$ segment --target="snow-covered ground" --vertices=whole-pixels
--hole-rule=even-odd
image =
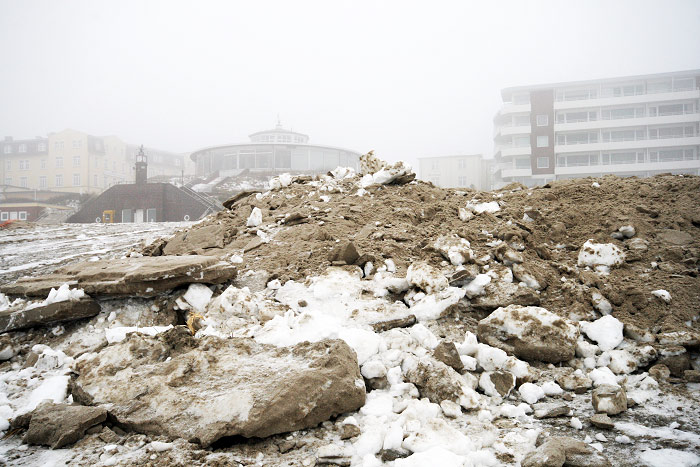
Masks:
[[[193,225],[189,222],[185,223],[94,224],[33,225],[29,228],[0,230],[0,283],[8,283],[22,276],[49,272],[63,265],[87,259],[101,259],[119,257],[143,243],[147,244],[159,237],[168,236],[178,229]]]

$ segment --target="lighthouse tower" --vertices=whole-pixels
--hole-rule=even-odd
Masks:
[[[135,184],[147,184],[147,157],[144,153],[143,145],[141,145],[138,152],[136,156],[135,169]]]

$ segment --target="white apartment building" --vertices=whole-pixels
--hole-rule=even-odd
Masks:
[[[429,157],[419,158],[419,179],[431,182],[435,185],[444,188],[471,188],[481,190],[486,190],[490,189],[489,169],[491,160],[484,160],[481,154],[475,154],[473,155],[456,155]]]
[[[515,181],[531,186],[553,180],[610,174],[643,177],[665,172],[700,175],[700,70],[685,71],[585,81],[507,88],[502,90],[503,105],[494,118],[495,167],[494,174],[496,188]]]

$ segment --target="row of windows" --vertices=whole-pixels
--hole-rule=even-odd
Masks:
[[[19,170],[30,170],[30,160],[19,160]],[[54,159],[54,167],[59,169],[64,167],[64,162],[63,157],[59,156]],[[72,167],[75,168],[81,167],[81,156],[72,156]],[[40,162],[40,169],[47,169],[47,160],[43,158]],[[8,160],[5,163],[6,171],[12,171],[12,161]],[[104,169],[109,170],[110,168],[109,159],[104,159]],[[116,161],[112,161],[111,167],[113,172],[117,172],[117,165]],[[126,173],[126,163],[121,163],[121,173]],[[98,164],[98,160],[95,156],[94,164],[95,168]]]
[[[695,105],[690,103],[683,103],[663,104],[644,106],[645,105],[623,107],[605,108],[598,110],[582,110],[558,112],[556,118],[556,123],[575,123],[602,120],[611,120],[650,117],[680,115],[688,114],[696,112]]]
[[[617,142],[647,140],[693,137],[697,135],[696,125],[679,125],[677,126],[671,126],[652,128],[637,128],[615,129],[592,130],[580,132],[557,133],[556,140],[556,145],[588,144],[602,142]]]
[[[0,213],[0,221],[15,220],[27,220],[27,215],[28,215],[27,211],[5,211]]]
[[[695,148],[666,148],[664,149],[643,149],[628,151],[604,152],[596,152],[577,154],[558,155],[556,161],[557,167],[576,167],[585,166],[654,163],[661,163],[685,161],[698,160],[699,154]],[[516,157],[514,161],[514,169],[531,169],[531,162],[530,157]],[[550,161],[548,157],[538,157],[536,161],[537,168],[549,168]]]
[[[568,101],[615,97],[619,97],[670,92],[688,91],[696,89],[695,77],[675,77],[673,78],[656,79],[643,82],[620,84],[605,84],[580,88],[560,89],[555,92],[555,101]]]
[[[12,145],[6,144],[3,149],[4,154],[13,154]],[[26,153],[27,151],[27,145],[23,143],[22,143],[18,145],[18,153]],[[37,148],[37,152],[42,152],[46,151],[46,143],[38,143]]]
[[[103,176],[103,186],[107,188],[111,184],[124,180],[120,178],[114,177]],[[48,176],[40,176],[38,179],[38,189],[44,189],[48,188]],[[54,176],[54,187],[60,188],[64,186],[64,178],[62,174],[59,174]],[[81,186],[81,174],[72,174],[72,186],[77,187]],[[28,177],[19,177],[19,186],[23,188],[28,188]],[[5,177],[5,185],[13,185],[13,177]],[[98,175],[94,174],[93,177],[93,186],[98,188]]]

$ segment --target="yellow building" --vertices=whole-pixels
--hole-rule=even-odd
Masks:
[[[38,190],[45,190],[86,194],[99,193],[113,185],[121,183],[134,183],[134,146],[126,143],[116,136],[96,137],[80,131],[67,129],[62,131],[48,134],[48,138],[38,137],[34,139],[18,140],[8,137],[0,144],[0,155],[2,159],[0,166],[0,184]],[[149,161],[149,169],[154,171],[153,175],[179,176],[184,166],[184,156],[154,149],[147,149],[146,154],[154,162]]]

